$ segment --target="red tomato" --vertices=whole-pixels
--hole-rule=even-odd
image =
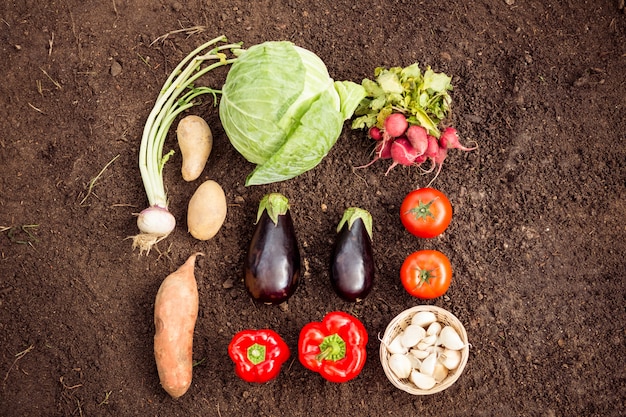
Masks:
[[[452,207],[448,198],[440,191],[430,188],[420,188],[409,193],[404,199],[400,208],[400,218],[405,228],[412,234],[421,238],[430,238],[438,236],[447,228],[450,223],[452,215]]]
[[[401,282],[409,294],[421,299],[433,299],[445,294],[450,285],[452,276],[452,268],[449,259],[441,252],[434,250],[420,250],[409,255],[405,260],[400,271]]]

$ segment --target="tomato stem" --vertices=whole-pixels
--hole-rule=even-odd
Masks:
[[[415,219],[418,220],[420,219],[425,220],[429,217],[435,219],[431,211],[431,205],[435,202],[436,198],[432,199],[432,200],[425,204],[420,200],[418,200],[418,206],[412,208],[405,213],[414,215]]]
[[[428,270],[426,269],[422,269],[418,267],[414,268],[415,271],[416,269],[419,279],[419,283],[413,288],[415,289],[422,285],[422,284],[426,284],[430,285],[430,280],[434,278],[436,278],[436,274],[433,272],[437,270],[435,269]]]

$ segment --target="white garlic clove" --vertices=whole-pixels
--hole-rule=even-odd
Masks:
[[[408,352],[408,349],[402,345],[401,338],[402,338],[402,334],[400,334],[395,337],[394,337],[390,343],[386,345],[387,350],[392,354],[401,353],[399,354],[404,354]]]
[[[439,356],[439,362],[449,370],[453,370],[457,368],[461,361],[461,353],[459,350],[445,349]]]
[[[439,356],[445,349],[441,346],[432,346],[428,348],[429,353],[435,353]]]
[[[449,326],[446,326],[442,328],[437,341],[437,345],[441,345],[448,349],[459,350],[466,346],[459,335],[453,327]]]
[[[404,347],[409,348],[413,347],[419,343],[424,337],[426,333],[425,329],[423,327],[415,325],[409,325],[401,334],[401,342]]]
[[[412,325],[417,325],[426,328],[433,322],[437,321],[436,315],[432,312],[428,311],[422,311],[417,313],[412,317],[411,322]]]
[[[436,353],[432,353],[422,361],[420,368],[420,372],[426,375],[432,376],[434,373],[437,362],[437,355]]]
[[[411,368],[414,369],[419,369],[421,365],[421,360],[411,354],[407,354],[406,356],[408,357],[411,363]]]
[[[412,383],[416,385],[419,389],[428,390],[432,388],[436,385],[436,381],[433,376],[426,375],[419,371],[413,370],[410,375],[410,379]]]
[[[437,342],[437,336],[435,335],[431,335],[433,336],[428,336],[423,339],[418,343],[416,347],[420,350],[425,350],[430,351],[431,349],[430,348],[435,346],[436,340]]]
[[[426,331],[426,335],[428,336],[432,336],[433,335],[438,336],[442,328],[442,325],[438,322],[432,322],[428,327]]]
[[[415,348],[409,351],[410,354],[420,360],[424,359],[431,353],[425,350],[422,350]]]
[[[449,370],[443,364],[439,363],[437,363],[433,374],[433,378],[434,378],[436,382],[440,383],[448,376]]]
[[[412,365],[411,361],[407,355],[403,354],[396,353],[389,357],[389,366],[392,371],[397,377],[401,379],[405,379],[409,377],[412,370]]]

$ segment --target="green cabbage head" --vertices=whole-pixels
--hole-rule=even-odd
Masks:
[[[332,81],[323,61],[312,52],[284,40],[255,45],[244,51],[232,65],[228,73],[222,91],[219,109],[220,120],[231,143],[244,158],[258,166],[246,178],[246,185],[266,184],[290,179],[313,168],[324,158],[340,136],[344,121],[349,119],[366,93],[362,86],[349,81]]]

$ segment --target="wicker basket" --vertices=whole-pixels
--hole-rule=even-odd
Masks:
[[[398,388],[414,395],[428,395],[442,391],[454,384],[461,374],[467,362],[469,355],[469,349],[467,333],[461,322],[451,313],[444,309],[435,306],[425,305],[420,305],[406,310],[401,313],[390,322],[381,340],[380,353],[380,360],[385,373],[389,380]],[[461,361],[456,369],[450,371],[447,377],[441,382],[436,384],[432,389],[428,390],[419,389],[408,379],[399,379],[393,372],[389,366],[389,358],[391,355],[386,347],[389,343],[411,323],[411,319],[413,315],[421,311],[430,311],[434,313],[438,321],[443,325],[449,325],[453,327],[466,345],[461,351]]]

